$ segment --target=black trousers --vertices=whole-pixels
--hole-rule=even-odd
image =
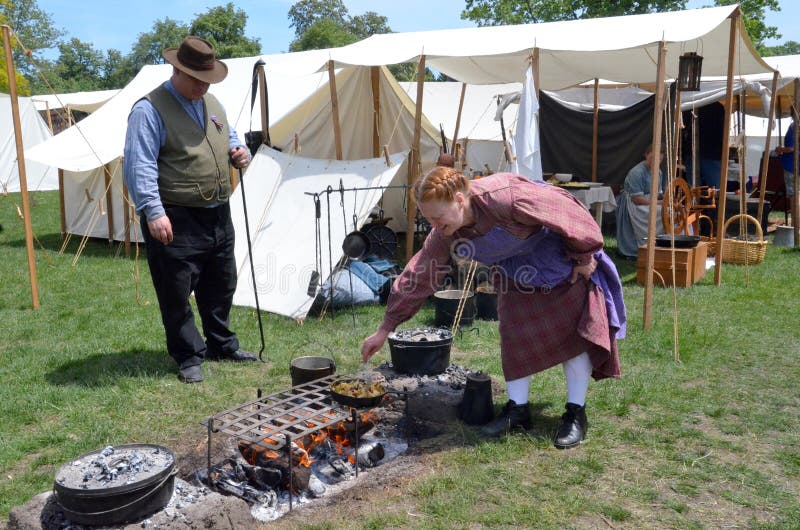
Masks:
[[[147,252],[147,258],[162,317],[168,352],[182,368],[202,364],[207,352],[222,355],[239,350],[238,338],[229,328],[229,316],[237,280],[234,252],[235,235],[229,207],[227,203],[213,208],[197,208],[165,205],[165,211],[171,222],[174,238],[170,244],[165,245],[151,237],[143,215],[141,221]],[[189,299],[193,291],[202,324],[204,340],[197,328]]]

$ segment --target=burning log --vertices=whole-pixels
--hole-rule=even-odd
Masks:
[[[290,467],[285,456],[278,452],[267,448],[258,443],[240,440],[238,444],[239,451],[249,464],[266,469],[266,472],[253,472],[259,474],[261,479],[276,482],[276,484],[269,484],[273,487],[289,488]],[[292,482],[291,486],[293,491],[297,492],[308,489],[311,473],[309,468],[302,465],[295,465],[303,460],[296,457],[295,444],[293,444],[293,464],[291,468]],[[301,450],[303,455],[307,456],[305,450]],[[275,471],[280,474],[279,478],[275,475]]]
[[[370,443],[360,446],[356,455],[356,460],[359,465],[365,468],[374,467],[378,462],[384,458],[385,452],[383,444],[379,442],[370,442]]]

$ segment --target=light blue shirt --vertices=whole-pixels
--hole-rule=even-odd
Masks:
[[[125,182],[137,212],[144,212],[146,219],[152,221],[166,215],[158,190],[158,161],[159,151],[166,143],[166,129],[160,115],[153,105],[147,99],[141,99],[133,106],[128,118],[128,125],[124,149],[123,173]],[[174,87],[170,79],[164,83],[165,88],[176,98],[183,108],[201,128],[205,129],[206,120],[202,100],[192,101],[180,95]],[[229,125],[229,136],[230,148],[243,147],[233,127]]]

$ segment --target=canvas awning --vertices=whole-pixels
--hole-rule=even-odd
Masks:
[[[678,77],[678,56],[685,51],[697,51],[704,56],[703,75],[726,75],[727,70],[731,17],[738,5],[693,10],[534,24],[383,34],[331,51],[330,56],[337,66],[358,65],[381,65],[417,61],[423,54],[426,58],[426,65],[443,73],[454,79],[472,84],[519,82],[523,77],[531,51],[538,47],[540,88],[554,90],[578,84],[592,78],[602,78],[635,83],[653,82],[655,76],[658,45],[661,40],[667,44],[666,77]],[[747,34],[742,19],[738,17],[739,30],[736,45],[738,56],[735,64],[736,74],[754,74],[772,71],[772,67],[759,56]]]

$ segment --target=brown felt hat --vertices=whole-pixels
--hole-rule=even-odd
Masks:
[[[187,36],[181,43],[178,48],[167,48],[162,54],[165,60],[180,70],[199,80],[212,84],[220,82],[227,76],[227,66],[216,58],[215,50],[212,44],[206,40],[195,36]]]

